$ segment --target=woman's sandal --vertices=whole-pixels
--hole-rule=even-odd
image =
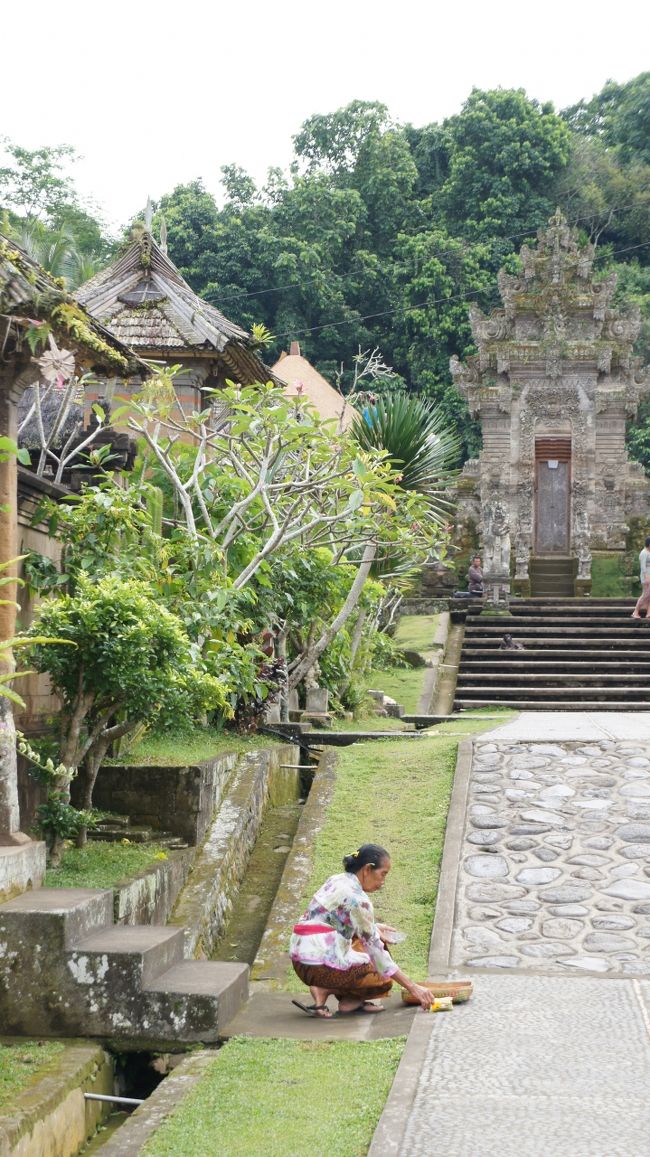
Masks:
[[[373,1002],[366,1001],[362,1005],[350,1010],[339,1010],[337,1014],[338,1016],[378,1014],[385,1011],[385,1006],[374,1004]]]
[[[292,1003],[308,1015],[308,1016],[323,1019],[331,1019],[338,1014],[332,1012],[326,1004],[320,1005],[306,1005],[297,1000],[292,999]]]

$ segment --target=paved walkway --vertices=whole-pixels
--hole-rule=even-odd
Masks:
[[[432,974],[474,975],[475,998],[446,1015],[416,1015],[400,1069],[371,1150],[372,1157],[392,1154],[467,1157],[649,1157],[650,1140],[650,979],[650,903],[650,713],[526,713],[474,741],[474,758],[460,759],[450,815],[432,951]]]

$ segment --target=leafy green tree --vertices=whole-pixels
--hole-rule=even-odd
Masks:
[[[643,72],[625,84],[619,84],[612,80],[607,81],[603,89],[589,100],[583,100],[563,112],[564,117],[575,132],[590,138],[598,138],[607,146],[617,148],[624,162],[636,160],[650,165],[650,72]]]
[[[541,104],[528,98],[523,89],[482,91],[474,89],[459,114],[445,122],[450,144],[449,172],[440,194],[450,232],[470,238],[496,241],[508,239],[509,248],[494,246],[497,265],[514,244],[511,237],[535,231],[554,210],[553,193],[555,181],[568,162],[570,138],[568,127],[549,103]]]
[[[98,580],[80,576],[74,594],[52,598],[42,604],[29,634],[35,636],[30,658],[36,670],[48,673],[54,689],[61,699],[60,726],[60,762],[70,771],[80,770],[84,808],[89,809],[97,773],[111,743],[132,731],[141,721],[151,725],[164,709],[186,717],[199,717],[207,710],[217,708],[229,715],[231,711],[226,688],[219,680],[198,670],[190,643],[177,617],[158,602],[150,586],[112,576]],[[60,641],[45,646],[37,640],[45,632]],[[80,834],[81,843],[85,840],[85,828]]]

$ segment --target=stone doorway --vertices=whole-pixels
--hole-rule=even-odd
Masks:
[[[534,517],[535,537],[534,555],[555,555],[568,556],[570,552],[571,477],[571,452],[572,446],[570,437],[545,437],[535,439],[535,513]]]

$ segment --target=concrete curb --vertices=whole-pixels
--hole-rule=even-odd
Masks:
[[[372,1140],[367,1157],[391,1157],[400,1153],[404,1136],[418,1088],[418,1079],[424,1063],[431,1035],[436,1025],[436,1017],[417,1013],[410,1031],[391,1090]]]
[[[459,862],[463,840],[473,752],[473,739],[465,738],[459,744],[453,787],[448,815],[428,965],[429,976],[435,977],[449,968],[451,944],[453,932]]]
[[[450,624],[450,618],[449,611],[440,613],[433,641],[433,646],[439,649],[430,661],[431,665],[425,671],[422,688],[417,707],[416,714],[426,714],[430,712],[437,686],[441,664],[444,658]]]
[[[473,739],[462,739],[459,745],[454,781],[447,823],[428,965],[429,976],[439,977],[448,971],[454,918],[459,861],[463,837],[473,751]],[[432,1032],[436,1029],[437,1017],[422,1014],[414,1019],[393,1084],[373,1138],[367,1157],[389,1157],[400,1154],[405,1132],[418,1089],[419,1077],[423,1066]]]

